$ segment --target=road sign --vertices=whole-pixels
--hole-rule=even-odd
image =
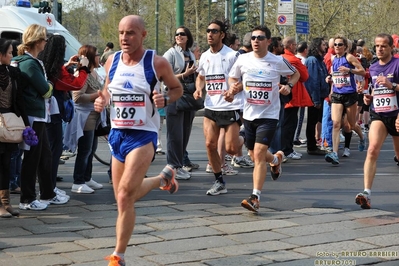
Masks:
[[[292,0],[279,0],[278,5],[278,13],[281,14],[281,13],[288,14],[292,14],[294,13],[293,2]]]
[[[293,14],[278,14],[277,19],[277,25],[284,26],[293,26],[294,19],[293,18]]]
[[[309,28],[309,22],[303,21],[299,21],[297,19],[295,26],[296,24],[296,28],[297,27]]]
[[[307,15],[296,14],[296,21],[309,21],[309,16]]]
[[[295,14],[296,21],[295,26],[296,24],[296,33],[305,34],[309,34],[309,28],[310,30],[309,21],[309,5],[306,3],[296,2],[296,16]]]
[[[309,34],[309,28],[296,27],[296,33],[303,34]]]

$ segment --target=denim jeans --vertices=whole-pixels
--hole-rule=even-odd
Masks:
[[[83,135],[78,141],[78,146],[76,158],[75,162],[73,178],[74,178],[74,184],[84,184],[89,181],[90,181],[92,173],[92,167],[93,155],[97,148],[97,138],[94,134],[94,129],[89,131],[83,131]]]
[[[321,136],[322,140],[327,142],[328,146],[332,148],[332,137],[333,123],[331,117],[331,106],[325,99],[324,101],[323,115],[322,122],[322,131]]]
[[[19,149],[11,153],[10,170],[10,184],[9,186],[10,190],[14,190],[19,187],[20,187],[21,183],[20,181],[21,173],[21,167],[23,150]]]

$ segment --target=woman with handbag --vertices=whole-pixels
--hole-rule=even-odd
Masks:
[[[176,31],[174,44],[163,56],[168,60],[172,67],[176,76],[183,85],[184,93],[181,99],[167,106],[166,110],[167,142],[167,164],[176,169],[176,179],[191,179],[191,174],[182,168],[183,164],[184,152],[187,146],[191,132],[192,125],[196,110],[202,108],[193,106],[194,102],[193,94],[195,90],[195,75],[196,71],[195,56],[190,50],[194,42],[191,32],[188,28],[181,26]]]
[[[21,115],[26,126],[29,123],[24,112],[22,91],[18,89],[18,85],[17,81],[20,77],[20,72],[18,68],[10,66],[11,60],[13,56],[12,53],[13,49],[11,40],[7,40],[2,38],[0,40],[0,114],[13,113],[20,117]],[[10,192],[9,188],[10,180],[11,153],[18,150],[18,143],[8,143],[0,141],[0,218],[7,218],[19,215],[19,210],[13,209],[10,203]]]
[[[78,64],[78,55],[73,55],[65,65],[64,62],[66,43],[65,38],[61,35],[52,35],[49,38],[43,51],[39,53],[38,58],[43,61],[44,66],[48,78],[54,85],[53,95],[57,101],[59,112],[52,114],[50,123],[46,124],[48,138],[52,154],[52,174],[51,172],[53,187],[54,191],[58,194],[66,196],[66,192],[57,188],[56,185],[59,162],[63,149],[63,132],[62,123],[65,117],[71,117],[65,114],[66,111],[63,103],[70,97],[70,91],[76,91],[82,89],[86,81],[89,72],[88,65],[89,62],[87,58],[80,58],[80,66],[78,70],[79,74],[76,78],[67,68]],[[74,112],[73,107],[70,111]]]
[[[18,56],[12,59],[21,71],[21,85],[23,90],[23,94],[25,109],[29,120],[29,124],[36,133],[38,138],[38,143],[35,147],[26,145],[23,158],[21,172],[21,192],[19,209],[28,210],[45,210],[49,204],[54,204],[58,205],[67,203],[69,198],[59,195],[54,192],[53,184],[51,176],[51,166],[52,156],[46,129],[46,123],[50,122],[50,114],[58,108],[54,97],[52,97],[53,87],[52,83],[47,78],[46,73],[42,61],[37,58],[38,54],[43,50],[48,40],[46,28],[37,24],[31,24],[24,32],[22,38],[22,44],[18,46]],[[38,179],[40,191],[40,202],[36,198],[36,179]]]
[[[67,126],[65,131],[64,144],[73,151],[77,148],[77,153],[75,163],[73,176],[74,180],[71,190],[74,193],[89,194],[94,192],[94,190],[100,189],[104,186],[98,183],[92,179],[92,163],[94,154],[97,148],[97,137],[95,137],[95,130],[101,121],[101,117],[99,113],[94,110],[94,102],[98,95],[98,91],[102,89],[101,79],[95,70],[99,65],[100,54],[98,52],[96,47],[89,45],[83,45],[78,52],[79,57],[85,56],[89,61],[88,67],[90,72],[84,86],[81,90],[72,92],[73,99],[75,103],[75,114],[72,120]]]

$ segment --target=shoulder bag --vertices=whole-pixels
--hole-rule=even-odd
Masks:
[[[23,141],[23,130],[26,128],[24,123],[22,117],[18,117],[15,113],[10,112],[8,113],[0,113],[0,142],[9,143],[19,143]]]

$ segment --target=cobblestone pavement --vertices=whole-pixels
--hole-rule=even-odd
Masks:
[[[210,187],[213,177],[205,172],[206,154],[201,148],[203,144],[201,125],[197,120],[189,150],[192,161],[200,162],[201,168],[194,173],[191,180],[180,182],[180,191],[174,196],[161,191],[153,191],[137,204],[137,218],[135,230],[126,253],[127,265],[144,266],[167,265],[193,266],[208,265],[235,265],[239,266],[266,265],[399,265],[399,223],[397,197],[397,168],[392,159],[392,143],[381,156],[388,158],[382,162],[373,196],[373,210],[361,210],[354,202],[354,196],[362,186],[361,163],[365,155],[355,151],[349,160],[357,165],[355,170],[348,162],[335,169],[324,162],[323,158],[305,155],[301,161],[290,161],[283,165],[284,171],[282,179],[276,182],[267,181],[262,194],[260,214],[254,214],[240,207],[240,201],[251,193],[251,169],[240,169],[238,176],[226,177],[229,194],[213,197],[205,196],[205,191]],[[20,218],[0,219],[0,266],[27,265],[38,266],[53,265],[107,265],[103,258],[111,253],[115,244],[115,221],[117,213],[111,185],[107,183],[107,168],[95,161],[93,178],[104,184],[104,188],[91,195],[78,195],[70,193],[72,179],[73,158],[60,168],[60,173],[65,179],[57,185],[71,196],[70,202],[63,206],[51,206],[45,211],[21,211]],[[157,156],[149,171],[149,175],[156,175],[165,163],[165,156]],[[12,204],[18,204],[18,195],[12,195]]]

